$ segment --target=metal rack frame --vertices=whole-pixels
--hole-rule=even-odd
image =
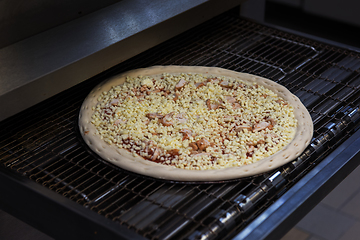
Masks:
[[[0,199],[0,206],[8,212],[51,236],[67,239],[77,239],[81,237],[96,239],[103,237],[109,239],[142,239],[141,231],[121,218],[129,209],[120,207],[120,216],[115,216],[113,221],[110,214],[93,207],[117,191],[117,185],[129,192],[142,193],[134,188],[122,186],[120,181],[128,173],[120,172],[112,176],[113,169],[109,166],[104,166],[109,172],[107,189],[99,191],[95,190],[86,194],[86,188],[77,190],[67,184],[62,187],[57,169],[66,167],[70,163],[83,169],[87,168],[79,162],[72,160],[58,166],[56,157],[61,158],[66,154],[77,155],[77,149],[83,148],[72,135],[78,108],[84,95],[98,82],[134,66],[143,67],[149,64],[148,59],[152,59],[150,64],[159,64],[163,63],[217,66],[259,74],[285,84],[307,104],[316,125],[314,139],[308,149],[295,161],[273,172],[247,180],[230,183],[193,186],[191,191],[196,191],[194,195],[184,195],[191,200],[196,200],[189,209],[183,207],[173,212],[182,212],[180,221],[185,225],[196,221],[198,226],[191,234],[183,232],[189,240],[201,236],[213,239],[219,234],[225,234],[227,238],[244,239],[268,239],[281,236],[348,174],[359,164],[359,151],[356,147],[360,142],[358,98],[347,101],[352,96],[358,97],[359,89],[354,84],[358,82],[359,54],[310,40],[226,15],[219,16],[221,24],[214,20],[206,25],[223,30],[222,24],[228,24],[234,34],[225,34],[221,32],[211,35],[216,41],[195,33],[201,26],[131,59],[108,71],[47,100],[0,123],[4,126],[29,121],[28,125],[39,125],[39,126],[22,131],[21,127],[13,129],[21,144],[17,144],[10,130],[3,129],[1,143],[7,143],[9,147],[0,150],[0,164],[0,191],[8,197]],[[306,73],[304,69],[311,69],[310,61],[316,61],[319,69],[352,73],[348,76],[350,83],[342,84],[339,90],[333,90],[331,94],[319,93],[320,89],[308,87],[325,71],[318,74]],[[57,126],[53,134],[49,131],[44,134],[46,141],[38,141],[31,137],[48,129],[38,124],[46,124],[48,119]],[[280,64],[289,54],[276,44],[292,47],[291,55],[299,56],[300,60],[291,62],[291,67]],[[166,200],[145,194],[142,199],[163,207]],[[46,150],[52,157],[41,160],[28,153],[37,150]],[[322,98],[335,101],[337,108],[324,109]],[[261,54],[265,46],[275,50],[275,54],[270,58]],[[328,90],[333,89],[336,81],[329,77],[321,80],[328,84]],[[207,215],[202,213],[218,202],[223,208],[215,209]],[[317,58],[326,50],[330,51],[329,55],[330,63],[326,60]],[[64,137],[63,149],[59,146],[50,146]],[[41,162],[38,166],[30,166],[30,159]],[[97,161],[96,156],[89,156],[90,165]],[[55,106],[49,113],[42,106]],[[199,211],[193,211],[199,204],[206,205]],[[149,193],[155,193],[159,188],[145,190]],[[155,186],[163,186],[167,184],[154,181]],[[144,184],[151,180],[140,180],[139,185]],[[158,234],[153,230],[146,237]],[[201,221],[195,220],[199,214],[203,217]],[[172,51],[173,46],[177,46],[180,50]],[[42,164],[50,171],[45,172]],[[71,105],[69,99],[76,99]],[[65,190],[72,193],[65,196]],[[164,232],[162,236],[172,237]],[[67,91],[73,94],[67,97]],[[143,179],[136,175],[134,179]],[[181,230],[182,225],[175,229]],[[98,203],[91,205],[90,201]],[[181,185],[185,188],[190,185]],[[90,193],[91,199],[87,199]]]

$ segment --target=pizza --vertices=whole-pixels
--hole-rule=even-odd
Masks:
[[[176,66],[155,66],[126,72],[103,82],[93,89],[84,101],[79,113],[79,129],[86,144],[103,159],[126,170],[151,177],[177,181],[215,181],[235,179],[260,174],[281,166],[299,156],[310,142],[313,132],[313,125],[310,115],[299,99],[284,87],[268,79],[252,75],[214,67]]]

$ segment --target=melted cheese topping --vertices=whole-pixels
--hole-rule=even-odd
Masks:
[[[259,85],[246,83],[241,80],[226,77],[204,76],[200,74],[183,73],[178,75],[164,74],[156,77],[142,76],[134,78],[128,77],[124,84],[112,87],[108,92],[103,92],[98,99],[98,105],[93,108],[94,112],[90,123],[94,124],[101,139],[149,160],[163,164],[185,169],[200,170],[239,166],[250,164],[275,153],[291,142],[295,134],[297,122],[294,116],[294,108],[270,90]]]

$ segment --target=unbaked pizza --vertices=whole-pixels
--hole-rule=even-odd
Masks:
[[[270,80],[252,75],[218,68],[178,66],[156,66],[149,68],[133,70],[110,79],[102,83],[93,90],[85,100],[81,109],[79,119],[79,127],[86,144],[102,158],[124,169],[152,177],[178,181],[213,181],[233,179],[267,172],[296,158],[311,141],[313,126],[310,115],[299,99],[282,86]]]

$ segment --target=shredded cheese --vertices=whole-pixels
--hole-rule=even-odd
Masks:
[[[295,135],[297,121],[294,116],[294,109],[283,99],[270,90],[256,84],[249,84],[239,79],[224,77],[185,73],[174,75],[165,73],[157,77],[146,76],[128,77],[124,84],[112,87],[109,91],[103,92],[100,96],[91,121],[101,138],[109,144],[113,144],[146,159],[163,164],[185,169],[198,170],[215,169],[238,166],[249,164],[276,153],[290,142]]]

